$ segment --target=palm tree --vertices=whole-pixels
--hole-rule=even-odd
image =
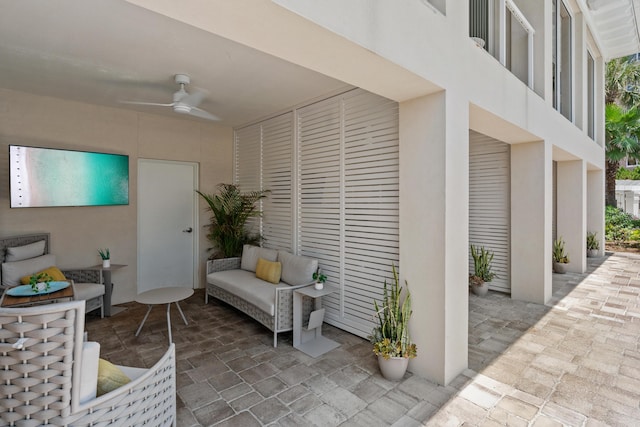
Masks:
[[[640,62],[635,60],[633,56],[628,57],[613,59],[607,63],[605,82],[605,97],[606,109],[605,113],[606,153],[606,205],[616,206],[615,193],[615,181],[616,173],[619,167],[619,162],[626,157],[640,158],[640,144],[638,140],[638,122],[640,116],[636,107],[640,104]]]
[[[636,107],[626,109],[614,103],[606,105],[605,115],[606,119],[605,131],[606,143],[606,203],[612,206],[616,206],[615,193],[615,185],[616,173],[619,167],[619,162],[626,157],[640,158],[640,110]]]

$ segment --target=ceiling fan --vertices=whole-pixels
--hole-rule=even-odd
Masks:
[[[205,119],[215,121],[220,120],[220,118],[198,107],[198,106],[204,99],[207,93],[200,91],[195,91],[190,94],[184,89],[190,82],[190,76],[183,74],[175,74],[175,83],[181,86],[173,95],[173,102],[165,104],[161,103],[130,101],[121,101],[119,102],[126,104],[171,107],[172,107],[173,111],[180,114],[186,114]]]

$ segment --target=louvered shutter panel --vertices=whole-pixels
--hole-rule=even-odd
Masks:
[[[491,283],[490,289],[506,292],[511,292],[510,279],[510,149],[508,144],[470,130],[469,175],[469,244],[476,246],[482,246],[494,252],[493,271],[498,275]],[[473,259],[469,254],[469,272],[473,273]]]
[[[344,237],[345,252],[344,257],[344,322],[366,335],[370,334],[374,324],[372,300],[381,300],[383,281],[393,279],[391,263],[398,266],[399,258],[399,164],[398,103],[363,91],[353,91],[344,96],[344,188],[345,200]]]
[[[234,183],[239,186],[242,192],[256,191],[261,189],[261,124],[255,124],[235,131],[235,154]],[[257,217],[247,220],[246,228],[252,233],[260,233],[260,221]]]
[[[270,119],[262,123],[262,150],[263,154],[262,173],[262,182],[263,188],[271,191],[263,201],[263,213],[262,224],[264,240],[263,247],[282,249],[293,253],[293,221],[292,203],[293,133],[293,113],[289,113]]]

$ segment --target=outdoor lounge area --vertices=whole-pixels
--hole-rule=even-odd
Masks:
[[[397,384],[381,378],[369,342],[325,324],[324,333],[342,346],[314,360],[293,348],[291,334],[284,333],[277,348],[273,348],[271,332],[243,314],[216,300],[203,304],[203,289],[181,304],[190,325],[174,322],[177,366],[177,425],[182,427],[220,425],[252,426],[267,425],[369,426],[468,425],[567,425],[571,426],[632,425],[640,418],[640,337],[638,296],[640,292],[640,255],[615,254],[591,260],[587,274],[554,275],[553,297],[547,306],[515,301],[504,294],[492,292],[485,298],[470,296],[469,331],[469,368],[445,388],[410,374]],[[134,332],[146,308],[141,304],[127,303],[125,312],[109,318],[88,317],[86,325],[90,339],[100,341],[102,356],[115,363],[131,366],[152,366],[167,349],[166,320],[162,310],[153,311],[142,335],[136,339]],[[429,357],[429,349],[420,349],[420,357]]]

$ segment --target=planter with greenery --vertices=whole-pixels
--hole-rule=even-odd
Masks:
[[[492,267],[492,263],[494,256],[493,252],[482,247],[476,247],[472,244],[470,247],[471,255],[474,262],[474,273],[469,275],[469,284],[473,293],[480,296],[485,295],[489,289],[489,283],[498,275],[491,271]]]
[[[109,268],[110,266],[110,252],[109,248],[104,248],[106,249],[98,249],[98,252],[102,260],[103,266],[103,268]]]
[[[565,249],[565,243],[561,236],[554,241],[553,250],[553,267],[555,272],[560,274],[564,274],[567,270],[567,266],[570,261],[567,253]]]
[[[598,255],[599,245],[599,241],[597,238],[597,233],[593,232],[587,232],[587,238],[586,242],[587,248],[587,256],[590,257],[597,257]]]
[[[37,273],[30,276],[29,280],[29,284],[31,287],[32,292],[37,293],[45,291],[49,291],[50,287],[50,283],[52,279],[47,273],[41,272],[42,273]]]
[[[327,276],[321,272],[319,268],[313,273],[312,278],[315,282],[314,286],[316,290],[322,290],[327,279]]]
[[[383,291],[383,297],[380,305],[374,299],[374,306],[379,325],[373,329],[372,334],[369,338],[373,346],[373,352],[377,355],[381,373],[386,379],[396,381],[402,379],[406,371],[409,359],[417,356],[417,346],[412,343],[409,335],[408,324],[412,312],[411,305],[411,296],[408,288],[408,284],[405,280],[407,288],[403,298],[403,288],[399,283],[399,278],[395,265],[392,265],[393,277],[393,282],[389,285],[385,279]]]
[[[246,229],[246,224],[249,219],[262,216],[262,212],[257,205],[260,200],[267,197],[269,190],[241,192],[238,186],[231,184],[218,184],[219,194],[206,194],[196,190],[199,195],[207,202],[208,208],[212,213],[206,236],[213,246],[209,250],[216,249],[210,259],[238,257],[242,254],[243,245],[248,244],[259,245],[263,237],[258,233],[252,233]]]

